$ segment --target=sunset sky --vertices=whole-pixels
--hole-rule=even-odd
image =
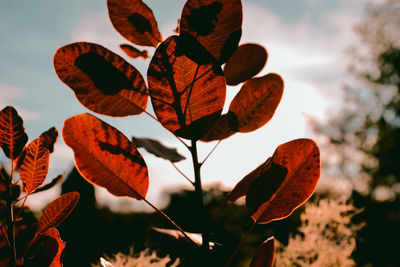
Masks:
[[[327,114],[333,115],[340,110],[341,88],[344,83],[349,63],[345,50],[351,45],[356,45],[358,40],[352,29],[362,17],[367,0],[243,0],[244,15],[242,43],[252,42],[262,44],[269,52],[268,62],[259,76],[272,72],[279,73],[285,81],[284,95],[273,119],[264,127],[250,134],[237,134],[222,143],[203,167],[202,172],[204,183],[219,182],[229,188],[270,156],[279,144],[301,137],[312,137],[312,133],[306,123],[308,115],[323,120]],[[58,47],[77,41],[96,42],[123,56],[117,45],[128,42],[114,30],[108,18],[105,0],[71,0],[67,1],[43,0],[32,1],[24,0],[0,1],[0,110],[9,105],[16,107],[25,122],[25,127],[31,141],[50,127],[56,126],[61,133],[63,121],[76,114],[89,111],[78,102],[72,91],[58,79],[53,69],[52,58]],[[149,137],[158,139],[168,146],[177,147],[180,152],[189,158],[190,154],[176,139],[148,116],[113,118],[98,115],[104,120],[116,127],[127,136]],[[177,173],[169,163],[144,152],[142,152],[149,169],[150,181],[148,200],[160,204],[160,192],[165,188],[173,189],[181,185],[189,187],[188,183]],[[185,1],[181,0],[143,0],[153,11],[164,39],[172,34]],[[51,159],[49,179],[64,171],[68,172],[73,164],[73,152],[59,139]],[[112,202],[114,206],[143,207],[141,203],[123,198]],[[145,76],[149,60],[127,60]],[[200,145],[200,159],[205,157],[215,143]],[[191,161],[178,164],[187,175],[192,176]],[[227,91],[227,106],[240,87],[229,87]],[[115,198],[101,191],[103,203]],[[58,192],[56,188],[53,193],[42,197],[46,203]],[[39,208],[41,203],[33,201],[32,205]],[[0,162],[7,162],[1,152]],[[155,49],[148,49],[151,55]]]

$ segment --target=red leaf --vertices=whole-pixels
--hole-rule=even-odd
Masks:
[[[142,157],[132,142],[116,129],[92,115],[88,114],[80,114],[65,120],[62,133],[64,142],[74,150],[76,167],[85,179],[91,183],[105,188],[111,193],[117,196],[128,196],[140,200],[145,197],[147,192],[149,183],[147,167]]]
[[[264,66],[267,60],[268,55],[265,48],[257,44],[248,43],[239,46],[232,56],[226,63],[224,67],[224,72],[227,84],[230,85],[236,85],[242,82],[244,82],[251,78],[260,72]]]
[[[149,7],[140,0],[108,0],[107,4],[110,20],[117,31],[128,40],[138,45],[157,47],[158,43],[162,41],[162,38],[152,11]]]
[[[231,129],[240,132],[251,132],[265,125],[272,117],[281,99],[283,92],[283,80],[279,75],[271,73],[260,78],[254,78],[247,81],[242,87],[230,104],[229,111],[231,117],[230,124]]]
[[[44,233],[44,236],[47,236],[52,238],[56,240],[58,244],[58,251],[51,264],[49,267],[62,267],[62,258],[63,252],[66,246],[64,242],[61,239],[58,230],[54,227],[50,228]]]
[[[35,191],[44,181],[47,175],[49,163],[49,155],[50,153],[45,144],[44,138],[39,137],[33,141],[27,146],[23,160],[22,164],[19,168],[20,177],[23,182],[26,192],[29,194]]]
[[[0,111],[0,146],[3,150],[6,156],[12,160],[16,159],[21,154],[26,143],[28,139],[28,137],[25,131],[22,118],[18,115],[17,111],[12,106],[8,106]]]
[[[45,145],[51,154],[54,150],[54,144],[56,143],[58,136],[58,132],[56,128],[54,126],[47,131],[41,134],[40,136],[43,140]]]
[[[257,250],[255,255],[254,256],[250,265],[250,267],[273,267],[275,258],[275,237],[271,237],[266,240],[263,243]]]
[[[202,137],[216,122],[219,118],[224,104],[226,91],[225,80],[221,69],[219,65],[207,64],[200,64],[190,59],[189,51],[185,50],[191,48],[186,46],[185,40],[177,36],[171,36],[159,45],[151,61],[148,72],[149,91],[154,109],[158,119],[162,124],[166,128],[175,134],[188,139],[196,140]]]
[[[120,47],[126,55],[134,59],[140,57],[144,58],[142,59],[146,59],[148,58],[148,54],[147,50],[143,50],[141,51],[134,47],[130,45],[126,44],[121,44]]]
[[[180,21],[180,28],[179,30],[181,35],[188,34],[196,38],[212,55],[221,64],[225,63],[236,49],[238,45],[241,35],[242,13],[242,4],[240,0],[221,0],[217,1],[213,0],[188,0],[183,9]]]
[[[307,139],[297,139],[278,146],[273,155],[271,165],[267,166],[264,170],[260,170],[260,174],[258,178],[254,179],[249,188],[246,197],[246,204],[255,222],[260,223],[266,223],[287,217],[298,207],[304,203],[314,192],[320,176],[320,157],[319,149],[313,140]]]
[[[76,205],[79,199],[79,193],[75,192],[71,192],[62,195],[53,201],[48,205],[44,211],[36,232],[36,236],[40,236],[44,234],[49,228],[58,226],[63,220],[67,218]]]
[[[96,44],[85,42],[77,42],[62,47],[58,49],[54,56],[54,66],[57,74],[60,79],[73,90],[77,98],[84,106],[93,111],[102,114],[112,116],[126,116],[139,114],[146,109],[148,98],[148,91],[145,83],[140,73],[134,67],[127,63],[124,59],[105,48]]]
[[[229,115],[227,114],[223,114],[217,122],[209,132],[200,139],[202,141],[207,142],[211,141],[222,140],[227,138],[235,134],[235,131],[231,130],[230,126],[229,125]]]
[[[262,173],[270,167],[272,158],[271,157],[267,159],[267,160],[254,170],[245,176],[242,180],[238,182],[234,188],[230,193],[225,201],[233,203],[234,202],[238,199],[246,195],[249,189],[252,182],[256,179],[260,177]]]

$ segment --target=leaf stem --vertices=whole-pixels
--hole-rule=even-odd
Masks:
[[[194,185],[196,194],[197,194],[199,209],[199,220],[205,222],[206,220],[206,213],[204,205],[203,197],[203,193],[201,179],[201,173],[200,171],[201,165],[198,160],[197,148],[197,144],[196,141],[192,140],[191,143],[190,152],[191,152],[194,171],[195,180]],[[209,244],[207,228],[205,223],[202,223],[202,231],[201,229],[203,243],[202,241],[202,247],[206,250],[208,250],[208,244]]]
[[[6,192],[7,190],[8,194],[6,201],[6,212],[7,210],[6,218],[7,230],[8,234],[7,234],[10,247],[10,265],[12,266],[16,266],[16,254],[15,241],[14,222],[13,218],[14,218],[13,212],[12,193],[12,180],[13,176],[14,168],[13,160],[11,158],[11,174],[8,181],[5,182]]]
[[[211,155],[222,141],[222,139],[218,141],[218,142],[208,154],[205,158],[201,163],[202,166]]]
[[[166,219],[176,228],[190,241],[196,246],[198,247],[198,244],[189,237],[174,221],[166,214],[162,211],[156,207],[150,202],[145,198],[142,198],[144,202],[145,202],[150,206],[156,211],[159,213]]]
[[[247,239],[248,236],[254,228],[257,223],[255,220],[252,225],[249,230],[248,230],[244,236],[240,241],[238,245],[234,251],[233,253],[228,260],[225,265],[225,267],[228,267],[236,255],[246,239]]]
[[[184,173],[178,168],[174,162],[170,161],[169,161],[176,170],[188,181],[194,186],[194,182]]]

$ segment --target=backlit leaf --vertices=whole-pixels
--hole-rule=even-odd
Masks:
[[[56,143],[58,136],[58,132],[56,128],[54,126],[47,131],[41,134],[40,136],[43,140],[45,145],[51,154],[54,150],[54,144]]]
[[[263,243],[257,250],[255,255],[254,256],[250,265],[250,267],[272,267],[274,266],[275,254],[275,237],[271,237],[266,240]]]
[[[210,131],[205,134],[200,140],[205,142],[221,140],[225,139],[235,134],[235,131],[231,130],[231,129],[229,125],[229,118],[228,114],[223,114],[217,122]]]
[[[120,47],[126,55],[134,59],[140,57],[144,58],[142,59],[147,59],[148,57],[148,51],[146,50],[139,50],[136,48],[128,44],[121,44]]]
[[[114,195],[119,196],[128,196],[140,200],[145,197],[147,192],[149,183],[147,167],[145,162],[140,154],[131,141],[115,128],[102,121],[93,115],[87,114],[80,114],[65,120],[62,133],[64,142],[74,150],[76,167],[85,179],[91,183],[105,188]]]
[[[266,223],[287,217],[298,207],[306,201],[314,192],[320,176],[320,157],[319,148],[312,139],[297,139],[278,146],[273,155],[271,165],[260,172],[260,176],[252,181],[246,196],[246,203],[249,210],[254,221],[258,223]]]
[[[132,66],[119,56],[99,45],[86,42],[77,42],[62,47],[58,49],[54,56],[54,66],[57,74],[60,79],[73,90],[77,98],[84,106],[93,111],[102,114],[112,116],[126,116],[139,114],[146,109],[148,98],[148,90],[141,74]]]
[[[65,194],[64,194],[59,197],[51,202],[45,209],[41,218],[36,232],[36,236],[42,236],[49,228],[58,226],[63,220],[67,218],[76,205],[79,199],[79,193],[75,192],[70,192]]]
[[[62,267],[61,261],[62,263],[62,258],[63,252],[66,246],[64,242],[61,239],[58,230],[54,227],[52,227],[47,230],[44,235],[52,238],[56,240],[58,245],[58,249],[57,253],[49,267]]]
[[[236,85],[242,82],[244,82],[251,78],[260,72],[264,66],[267,60],[268,55],[266,49],[260,45],[251,43],[247,43],[239,46],[232,56],[226,63],[224,67],[224,72],[227,84],[230,85]]]
[[[247,81],[242,87],[232,101],[229,108],[229,112],[231,116],[230,121],[230,127],[234,130],[240,132],[251,132],[265,125],[272,117],[281,99],[283,92],[283,80],[279,75],[271,73],[259,78],[254,78]]]
[[[149,91],[154,109],[158,119],[162,124],[166,128],[175,134],[188,139],[196,140],[202,137],[205,133],[209,131],[219,118],[224,104],[226,91],[225,80],[221,69],[219,65],[208,63],[201,64],[190,59],[190,51],[191,47],[187,47],[185,39],[178,36],[171,36],[159,45],[151,61],[148,72]]]
[[[36,189],[34,193],[42,192],[43,191],[47,190],[60,183],[63,178],[64,178],[64,174],[60,174],[62,175],[59,175],[51,180],[51,182],[44,185],[45,186],[40,187],[37,189]]]
[[[267,159],[267,160],[254,170],[245,176],[242,180],[238,182],[232,191],[231,191],[226,200],[229,202],[233,203],[234,202],[238,199],[246,195],[249,189],[252,182],[256,179],[260,177],[263,172],[264,172],[270,167],[272,158],[271,157]]]
[[[181,35],[188,34],[196,38],[213,56],[220,64],[222,64],[227,61],[237,48],[241,36],[242,14],[242,4],[240,0],[188,0],[183,9],[180,21],[180,26],[179,30]]]
[[[30,143],[27,147],[25,151],[23,161],[19,169],[20,176],[25,188],[26,192],[29,194],[35,191],[44,181],[46,177],[48,172],[49,160],[49,156],[50,152],[46,146],[44,138],[39,137]]]
[[[138,45],[157,47],[158,43],[162,41],[162,38],[152,11],[147,5],[140,0],[108,0],[107,4],[109,16],[112,23],[116,30],[124,37],[128,40]]]
[[[172,162],[178,162],[182,160],[187,159],[184,156],[179,153],[178,153],[176,148],[171,148],[167,147],[160,142],[159,141],[148,138],[142,138],[132,137],[132,141],[137,148],[138,148],[142,147],[146,149],[146,151],[158,157],[168,160]]]
[[[17,158],[21,153],[28,139],[28,137],[25,131],[22,118],[18,114],[16,110],[12,106],[8,106],[0,111],[0,146],[4,152],[7,157],[13,160]]]

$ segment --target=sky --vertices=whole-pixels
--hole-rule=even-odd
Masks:
[[[243,0],[243,33],[240,43],[259,43],[268,50],[269,56],[267,64],[257,76],[262,76],[270,72],[279,73],[285,81],[284,93],[275,115],[269,123],[255,132],[244,134],[237,134],[222,142],[201,169],[205,186],[218,182],[227,189],[232,188],[237,182],[269,157],[278,145],[297,138],[314,138],[307,121],[310,116],[322,120],[340,111],[341,101],[341,89],[346,80],[349,59],[345,51],[351,45],[357,44],[358,40],[352,28],[362,19],[366,1],[362,0]],[[14,106],[23,118],[26,131],[31,141],[52,126],[56,126],[60,133],[65,119],[88,110],[79,103],[70,89],[58,79],[53,68],[52,58],[58,47],[77,41],[88,41],[100,44],[125,58],[145,76],[149,61],[127,59],[117,45],[128,42],[114,30],[108,18],[105,0],[71,0],[67,1],[47,0],[6,0],[0,2],[0,110],[8,105]],[[116,127],[127,136],[148,137],[160,140],[167,146],[176,148],[189,159],[191,154],[174,137],[145,114],[136,117],[114,118],[97,115],[103,120]],[[141,151],[149,169],[150,183],[147,199],[161,207],[166,202],[161,196],[164,190],[174,190],[182,186],[190,189],[190,184],[167,162]],[[181,0],[143,0],[153,11],[164,39],[172,34],[185,2]],[[59,138],[51,158],[48,180],[63,172],[69,172],[73,165],[73,151]],[[116,209],[144,209],[144,203],[126,198],[117,198],[102,190],[96,189],[102,204],[109,204]],[[47,194],[43,192],[32,198],[28,204],[35,208],[41,208],[59,193],[60,188],[56,188]],[[199,151],[200,159],[204,158],[216,143],[200,144]],[[226,108],[241,87],[227,87]],[[193,177],[190,160],[177,164],[188,176]],[[0,162],[7,164],[6,158],[0,152]],[[151,55],[155,49],[148,49]],[[152,112],[150,104],[148,110]]]

